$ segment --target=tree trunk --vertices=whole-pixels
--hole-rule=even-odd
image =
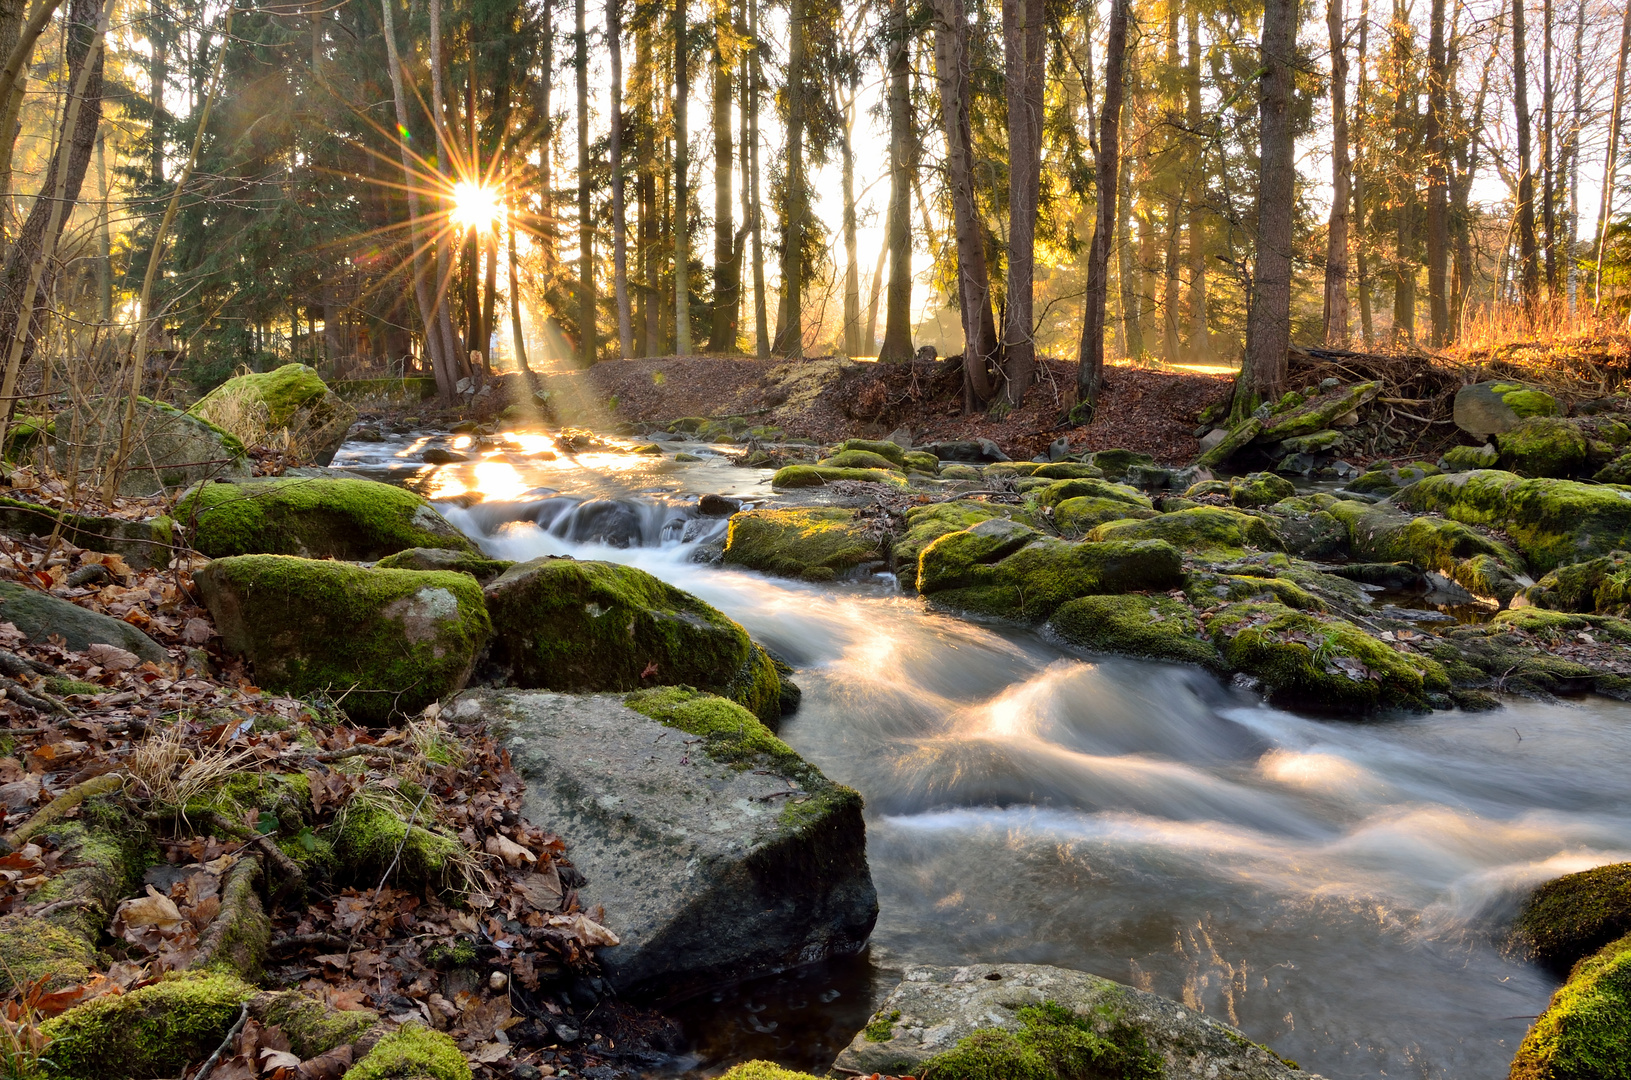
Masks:
[[[448,357],[456,379],[469,374],[467,360],[452,326],[448,297],[454,272],[454,262],[448,239],[448,229],[437,227],[435,249],[436,265],[434,287],[436,325],[444,355]],[[450,175],[452,156],[448,135],[447,116],[444,93],[440,16],[442,0],[430,0],[430,51],[433,98],[432,122],[435,130],[437,147],[436,169],[444,191],[451,188]]]
[[[5,203],[4,216],[0,216],[0,238],[9,232],[11,205],[12,156],[18,132],[18,116],[26,89],[21,71],[13,90],[0,106],[0,199]],[[0,0],[0,57],[9,58],[18,43],[27,10],[26,0]],[[29,65],[25,63],[22,68],[25,72]]]
[[[1357,81],[1353,128],[1354,153],[1352,191],[1352,223],[1355,273],[1360,312],[1361,338],[1364,349],[1373,348],[1374,334],[1371,289],[1367,251],[1368,241],[1365,213],[1365,176],[1362,165],[1365,148],[1365,122],[1368,106],[1368,58],[1369,0],[1362,0],[1361,7],[1358,59],[1359,73]]]
[[[1415,257],[1415,236],[1417,192],[1414,172],[1405,165],[1417,160],[1414,136],[1416,126],[1415,91],[1410,82],[1410,22],[1405,0],[1394,0],[1392,31],[1394,79],[1393,153],[1397,166],[1391,172],[1394,189],[1392,207],[1395,241],[1392,265],[1394,293],[1392,339],[1395,345],[1415,344],[1415,307],[1417,272]]]
[[[540,151],[540,216],[539,231],[545,271],[552,270],[559,256],[559,237],[554,206],[552,165],[555,131],[552,110],[553,62],[554,50],[553,3],[543,3],[541,15],[541,71],[539,81]]]
[[[877,326],[878,312],[889,249],[886,237],[884,242],[880,243],[878,256],[873,274],[870,280],[868,309],[864,328],[865,350],[864,355],[875,356],[878,348]]]
[[[1186,230],[1190,278],[1189,291],[1190,348],[1193,361],[1204,363],[1212,358],[1212,350],[1209,329],[1207,286],[1207,222],[1202,199],[1191,199]],[[1200,45],[1198,14],[1192,4],[1187,12],[1186,118],[1190,133],[1199,133],[1203,122],[1201,92]],[[1191,135],[1193,151],[1198,161],[1203,149],[1198,134]]]
[[[1046,69],[1044,0],[1002,0],[1009,151],[1009,256],[1002,346],[1006,401],[1018,408],[1034,378],[1036,358],[1033,324],[1034,239],[1039,200],[1043,106],[1043,85]]]
[[[1090,245],[1084,299],[1084,319],[1079,351],[1078,404],[1070,419],[1089,423],[1098,404],[1103,382],[1105,328],[1109,261],[1122,194],[1117,187],[1121,170],[1120,127],[1124,88],[1129,0],[1114,0],[1108,28],[1103,103],[1098,125],[1099,141],[1095,164],[1096,213],[1094,231]]]
[[[1564,234],[1564,273],[1567,310],[1571,314],[1576,310],[1579,260],[1577,254],[1579,211],[1579,154],[1581,133],[1584,123],[1584,64],[1579,58],[1584,57],[1585,13],[1585,0],[1577,0],[1573,56],[1577,58],[1573,66],[1572,119],[1564,136],[1561,155],[1568,208]]]
[[[606,0],[606,30],[611,68],[610,108],[611,118],[609,145],[612,193],[612,232],[614,267],[614,285],[618,322],[619,358],[634,356],[633,336],[628,285],[626,207],[623,159],[623,100],[621,0]]]
[[[1181,284],[1180,243],[1184,179],[1178,167],[1169,165],[1163,178],[1163,202],[1166,213],[1165,228],[1165,250],[1163,255],[1162,344],[1163,359],[1169,363],[1177,363],[1182,352],[1179,309]],[[1179,15],[1177,3],[1168,3],[1167,11],[1165,68],[1169,79],[1177,78],[1182,71],[1179,47]],[[1168,135],[1166,151],[1169,155],[1182,155],[1181,132]],[[1175,116],[1176,102],[1167,105]]]
[[[1542,120],[1541,159],[1543,183],[1542,208],[1542,221],[1544,232],[1544,260],[1547,301],[1555,318],[1558,287],[1556,202],[1556,153],[1554,84],[1552,67],[1554,14],[1552,0],[1543,0],[1542,101]]]
[[[854,149],[852,140],[854,117],[854,90],[840,108],[841,125],[840,129],[841,175],[843,207],[843,237],[845,252],[843,350],[848,357],[867,355],[862,351],[860,317],[860,297],[856,202],[854,182]]]
[[[673,199],[675,350],[678,355],[689,355],[693,350],[690,320],[688,215],[689,207],[688,171],[689,153],[687,118],[689,91],[687,0],[675,0],[673,22],[675,93],[673,112],[675,139],[675,158]]]
[[[579,364],[586,368],[595,363],[598,356],[593,236],[588,110],[589,106],[588,71],[588,48],[585,9],[585,0],[574,0],[575,31],[574,56],[577,96],[577,189],[579,240],[578,313],[579,347]]]
[[[1342,0],[1327,0],[1327,25],[1331,54],[1331,87],[1333,144],[1332,171],[1333,194],[1329,218],[1324,283],[1323,338],[1326,344],[1345,349],[1349,341],[1348,254],[1348,229],[1351,194],[1348,136],[1346,32]]]
[[[642,21],[636,28],[636,82],[639,88],[637,152],[637,170],[640,206],[638,253],[641,280],[639,302],[644,315],[640,322],[644,357],[663,356],[661,314],[663,293],[660,284],[661,245],[659,224],[662,214],[657,193],[655,127],[657,71],[652,26]]]
[[[950,190],[957,255],[959,305],[964,336],[965,407],[984,407],[993,395],[987,366],[996,359],[997,347],[986,257],[984,230],[974,192],[970,109],[971,75],[968,26],[963,0],[935,0],[935,63],[940,95],[942,127],[946,146],[946,181]],[[882,252],[874,278],[873,309],[866,328],[869,340],[875,327],[877,280],[882,268]]]
[[[735,274],[734,205],[732,186],[733,149],[730,114],[733,92],[730,10],[730,0],[714,0],[713,92],[715,231],[713,308],[708,350],[723,353],[736,353],[737,282]]]
[[[497,288],[497,230],[496,222],[489,225],[485,240],[486,258],[481,321],[481,348],[483,359],[484,373],[489,376],[493,373],[492,340],[494,335]]]
[[[1611,110],[1608,143],[1605,153],[1604,179],[1599,213],[1595,255],[1594,312],[1600,309],[1602,301],[1602,268],[1605,252],[1606,236],[1612,215],[1613,199],[1626,90],[1628,57],[1631,53],[1631,4],[1627,4],[1623,15]]]
[[[1524,0],[1513,0],[1513,49],[1512,54],[1514,102],[1517,129],[1516,135],[1519,163],[1517,212],[1521,267],[1520,272],[1520,287],[1525,314],[1531,321],[1535,317],[1540,285],[1530,135],[1531,114],[1528,107],[1526,41]]]
[[[1116,245],[1118,256],[1118,286],[1120,294],[1120,319],[1124,358],[1136,358],[1142,354],[1144,346],[1142,329],[1141,280],[1136,252],[1132,240],[1132,189],[1131,155],[1121,155],[1119,161],[1119,178],[1116,189],[1118,227],[1116,233],[1121,239]],[[1130,74],[1125,65],[1123,81],[1130,81]],[[1101,125],[1101,146],[1103,138]]]
[[[880,362],[911,361],[913,353],[911,323],[911,120],[908,12],[908,0],[891,0],[888,52],[889,83],[887,100],[890,126],[890,172],[891,188],[887,228],[890,262],[885,307],[885,333],[877,355]]]
[[[1499,53],[1504,15],[1504,9],[1496,15],[1495,43],[1486,57],[1470,123],[1462,125],[1462,133],[1456,141],[1458,166],[1451,180],[1451,226],[1454,245],[1454,276],[1450,313],[1451,335],[1458,335],[1472,288],[1475,264],[1471,242],[1470,191],[1478,166],[1480,141],[1476,136],[1483,128],[1486,98],[1494,62]],[[1450,64],[1452,85],[1457,64]]]
[[[791,0],[789,19],[787,83],[788,118],[786,129],[786,205],[784,210],[780,300],[782,310],[775,351],[791,359],[802,359],[802,281],[807,201],[803,146],[805,131],[807,64],[805,23],[807,12],[802,0]]]
[[[1291,105],[1299,0],[1267,0],[1264,16],[1259,89],[1260,159],[1257,207],[1258,231],[1246,332],[1246,348],[1232,409],[1236,420],[1244,418],[1262,402],[1278,400],[1284,388],[1290,339],[1290,299],[1295,173]]]
[[[96,145],[96,154],[100,185],[100,202],[97,227],[98,248],[97,271],[98,301],[98,319],[103,324],[111,324],[113,316],[112,287],[112,243],[110,203],[110,187],[105,154],[105,133],[99,132]]]
[[[1447,75],[1445,28],[1445,0],[1431,0],[1428,78],[1428,109],[1425,132],[1428,174],[1427,179],[1426,246],[1430,315],[1430,345],[1438,349],[1449,342],[1451,332],[1447,287],[1447,261],[1449,244],[1447,155],[1444,136],[1447,108]]]
[[[522,298],[518,277],[518,255],[513,214],[507,210],[506,216],[508,251],[508,271],[509,305],[513,352],[520,370],[530,375],[531,371],[521,319]]]

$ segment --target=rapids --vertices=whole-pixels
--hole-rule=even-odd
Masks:
[[[869,857],[882,908],[867,961],[722,990],[688,1012],[703,1056],[761,1056],[820,1071],[871,1006],[859,999],[889,986],[876,972],[910,962],[1026,961],[1080,968],[1164,994],[1224,1019],[1325,1077],[1502,1077],[1528,1025],[1558,983],[1554,975],[1501,955],[1503,929],[1527,886],[1561,874],[1631,857],[1631,706],[1599,698],[1550,704],[1514,699],[1494,713],[1402,716],[1364,723],[1311,719],[1276,710],[1198,670],[1077,653],[1030,631],[935,614],[884,577],[818,586],[693,561],[697,541],[716,537],[725,519],[697,517],[681,489],[712,491],[729,470],[716,461],[659,483],[600,474],[575,496],[546,491],[524,502],[442,503],[443,512],[494,556],[513,559],[562,554],[634,564],[714,604],[796,667],[804,705],[782,725],[782,737],[832,777],[860,789],[868,803]],[[589,527],[598,518],[625,517],[618,529]]]

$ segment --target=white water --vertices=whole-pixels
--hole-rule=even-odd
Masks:
[[[575,543],[526,522],[495,526],[493,509],[444,509],[493,555],[517,560],[558,553],[634,564],[716,605],[797,667],[805,702],[781,735],[834,778],[858,788],[868,800],[869,856],[882,907],[872,955],[886,963],[1011,960],[1079,967],[1176,998],[1220,1017],[1326,1077],[1499,1077],[1556,983],[1550,975],[1500,956],[1499,938],[1525,887],[1560,874],[1631,857],[1631,706],[1600,699],[1551,706],[1520,701],[1488,714],[1435,713],[1360,724],[1307,719],[1269,708],[1192,669],[1075,654],[1022,630],[984,626],[932,613],[884,580],[823,587],[692,562],[668,511],[651,511],[641,527],[652,547]]]

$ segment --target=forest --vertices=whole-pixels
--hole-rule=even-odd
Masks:
[[[964,409],[1005,411],[1022,401],[1042,355],[1082,361],[1073,399],[1091,411],[1105,358],[1242,366],[1243,404],[1280,395],[1288,343],[1379,350],[1438,349],[1464,339],[1620,319],[1626,304],[1626,223],[1615,214],[1629,16],[1592,1],[1330,0],[1327,4],[1021,0],[608,2],[491,0],[266,4],[14,0],[0,10],[1,89],[11,132],[0,168],[5,199],[4,396],[73,377],[69,357],[98,357],[91,380],[182,377],[202,392],[237,370],[308,361],[330,376],[426,372],[448,400],[459,380],[504,368],[671,355],[912,357],[919,347],[964,354]]]

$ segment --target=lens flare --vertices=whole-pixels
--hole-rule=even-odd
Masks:
[[[485,185],[463,180],[453,187],[452,223],[459,228],[483,231],[490,230],[502,212],[497,191]]]

